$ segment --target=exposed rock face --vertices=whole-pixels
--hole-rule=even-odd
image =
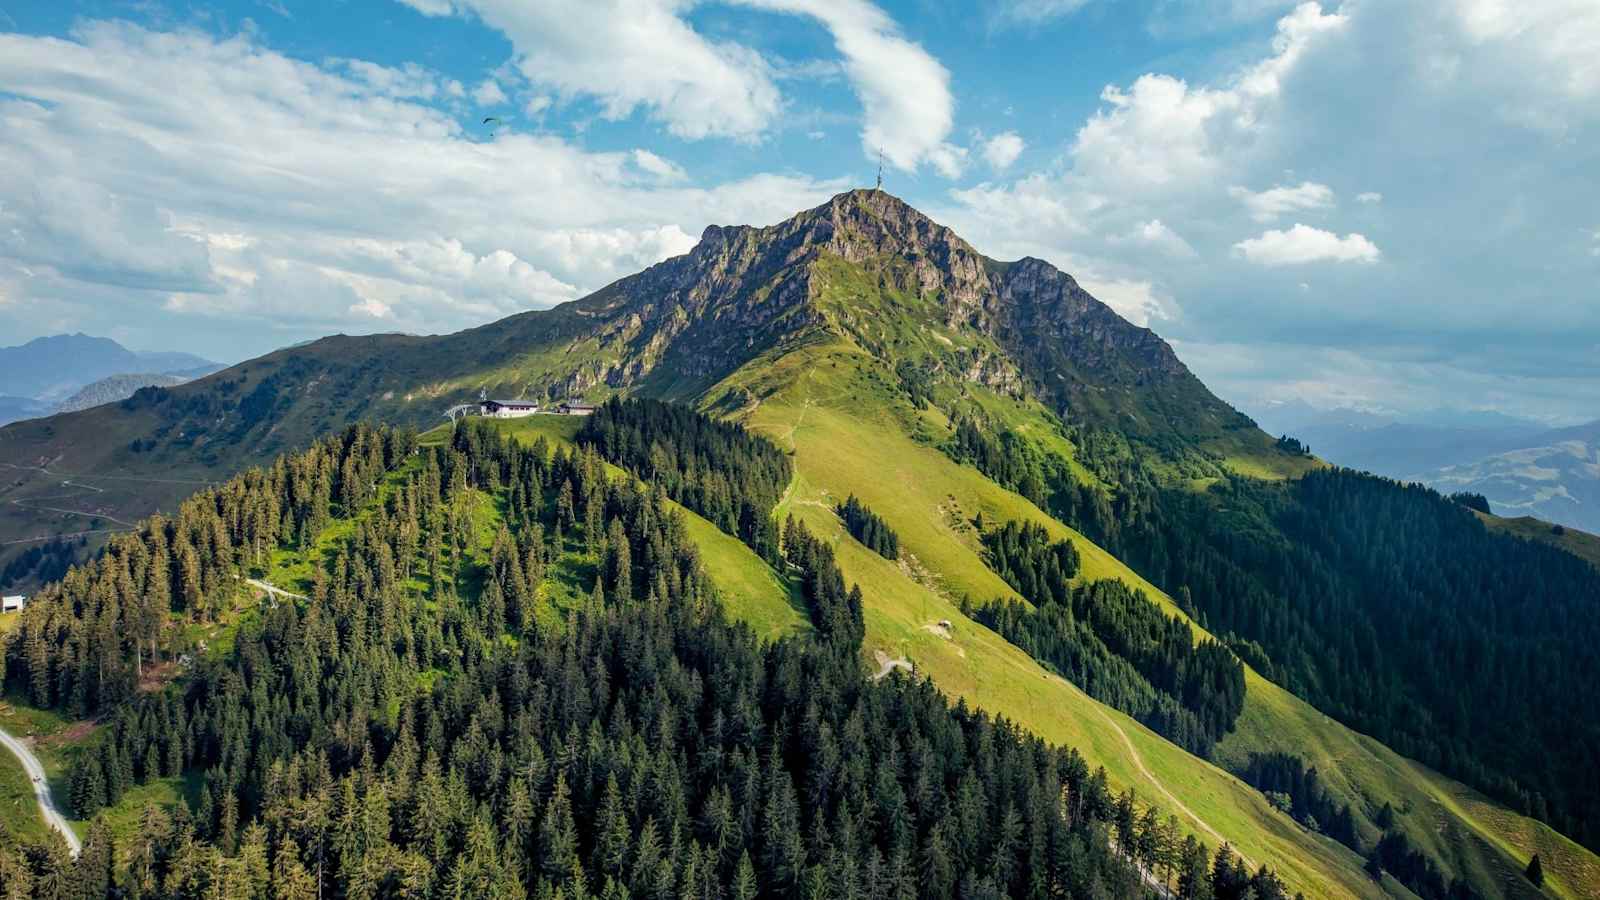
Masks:
[[[1006,356],[962,361],[960,376],[1006,393],[1019,393],[1024,383],[1059,407],[1127,427],[1128,406],[1148,407],[1146,393],[1166,394],[1166,405],[1207,427],[1240,427],[1244,419],[1206,391],[1165,343],[1150,330],[1132,325],[1081,288],[1072,277],[1032,257],[1008,264],[987,259],[953,231],[882,191],[856,190],[771,227],[708,226],[694,250],[618,282],[577,305],[607,322],[599,331],[603,345],[620,360],[602,379],[614,389],[636,386],[666,368],[673,378],[709,383],[769,346],[828,323],[815,301],[813,264],[828,256],[863,268],[888,288],[938,302],[946,327],[983,334],[1005,350]],[[864,309],[850,315],[857,328],[872,312]]]
[[[625,278],[579,301],[444,336],[336,336],[270,354],[185,385],[144,389],[119,405],[78,413],[77,429],[137,436],[82,463],[95,466],[198,465],[227,471],[293,447],[346,422],[364,419],[431,425],[445,407],[488,393],[555,398],[630,389],[690,400],[763,351],[829,330],[891,342],[915,328],[938,329],[939,359],[917,361],[933,376],[982,384],[1002,393],[1037,395],[1078,421],[1113,426],[1126,433],[1199,439],[1250,423],[1206,391],[1158,336],[1123,320],[1062,272],[1035,258],[1006,264],[986,258],[952,231],[884,192],[850,191],[771,227],[709,227],[692,251]],[[0,441],[25,456],[50,457],[66,439],[52,420],[0,432]],[[916,306],[916,321],[886,319],[907,298]]]
[[[15,460],[50,459],[66,471],[113,471],[160,480],[177,471],[223,476],[361,419],[431,427],[448,406],[490,395],[557,398],[629,390],[691,401],[764,351],[834,332],[872,343],[893,378],[908,361],[928,377],[979,383],[1003,394],[1039,396],[1075,421],[1112,427],[1131,437],[1192,444],[1251,423],[1206,391],[1156,335],[1122,320],[1069,277],[1038,259],[1005,264],[986,258],[950,230],[882,191],[851,191],[771,227],[708,227],[695,248],[570,304],[517,315],[456,334],[336,336],[278,351],[176,387],[145,387],[120,403],[0,427],[0,452]],[[115,513],[128,520],[177,503],[183,488],[153,479]],[[36,526],[24,521],[0,528],[0,541],[28,536]],[[922,347],[909,357],[896,355],[911,338]]]

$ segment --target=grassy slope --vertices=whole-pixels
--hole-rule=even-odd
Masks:
[[[1551,523],[1529,516],[1510,518],[1477,513],[1478,517],[1492,530],[1500,531],[1528,539],[1550,544],[1566,551],[1600,568],[1600,536],[1571,528],[1563,528],[1563,534],[1556,534]]]
[[[1330,840],[1310,835],[1270,807],[1260,794],[1225,772],[1186,753],[1119,712],[1095,702],[996,635],[961,615],[956,602],[964,593],[980,600],[1013,593],[983,564],[971,520],[980,510],[987,521],[1026,517],[1043,522],[1058,536],[1075,538],[1082,547],[1087,578],[1122,577],[1151,589],[1120,563],[1016,495],[998,487],[971,468],[956,465],[936,449],[913,442],[895,428],[870,428],[852,412],[858,402],[882,408],[876,382],[858,376],[857,357],[847,348],[814,347],[757,365],[745,385],[762,400],[745,413],[746,424],[794,451],[798,476],[780,511],[793,514],[835,542],[847,579],[860,583],[868,598],[866,651],[906,657],[954,697],[1021,722],[1050,740],[1077,747],[1093,765],[1104,765],[1114,785],[1134,787],[1143,802],[1154,801],[1215,847],[1221,833],[1254,862],[1269,861],[1309,896],[1371,895],[1377,888],[1362,872],[1359,858]],[[849,493],[857,494],[899,532],[906,559],[892,564],[844,536],[830,505]],[[954,623],[949,640],[929,628],[944,618]]]
[[[1176,604],[1109,554],[970,468],[955,465],[938,450],[905,437],[928,419],[904,409],[900,427],[871,427],[858,411],[869,408],[873,424],[886,422],[878,411],[894,405],[880,381],[864,377],[859,370],[870,364],[849,344],[805,348],[758,362],[728,383],[760,399],[741,413],[747,425],[794,451],[798,475],[784,508],[836,541],[847,578],[861,583],[868,596],[868,649],[908,658],[954,696],[1025,723],[1043,736],[1078,747],[1095,764],[1104,764],[1114,781],[1178,814],[1189,828],[1215,845],[1210,828],[1227,836],[1253,861],[1271,860],[1298,889],[1333,896],[1373,890],[1356,855],[1322,837],[1311,835],[1265,804],[1259,794],[1217,767],[1188,755],[1136,723],[1050,676],[1018,650],[958,613],[956,602],[963,594],[981,600],[1013,594],[983,563],[971,521],[980,510],[987,522],[1030,517],[1079,545],[1085,578],[1123,577],[1180,616]],[[1301,754],[1325,773],[1331,789],[1364,811],[1364,795],[1393,797],[1414,839],[1458,870],[1517,893],[1526,883],[1512,877],[1533,851],[1542,855],[1554,894],[1591,897],[1600,886],[1597,858],[1543,826],[1499,808],[1461,786],[1340,725],[1253,672],[1239,732],[1224,742],[1221,759],[1235,764],[1253,751],[1280,749]],[[854,492],[898,530],[907,557],[900,565],[887,562],[844,537],[829,506]],[[945,618],[956,624],[950,641],[924,627]],[[1187,809],[1164,797],[1155,781],[1170,789]],[[1131,742],[1143,765],[1127,752]]]
[[[739,540],[724,533],[707,520],[685,508],[671,504],[683,514],[686,526],[732,615],[748,623],[757,634],[765,638],[774,638],[810,628],[797,587],[778,573]],[[501,431],[529,444],[543,436],[554,446],[573,446],[574,436],[584,421],[580,418],[539,415],[511,420],[489,420]]]

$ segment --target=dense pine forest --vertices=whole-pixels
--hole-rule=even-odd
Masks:
[[[887,559],[894,560],[899,559],[899,537],[887,522],[867,507],[852,494],[836,510],[850,535],[865,546]]]
[[[748,544],[771,563],[779,561],[778,536],[770,513],[793,475],[790,459],[771,442],[752,435],[737,425],[716,420],[686,407],[652,400],[613,398],[590,416],[577,436],[580,444],[595,447],[606,460],[665,490],[667,495]]]
[[[1320,469],[1282,484],[1223,474],[1205,491],[1171,486],[1141,464],[1124,437],[1110,432],[1072,428],[1081,461],[1112,490],[1074,483],[1064,464],[1051,463],[1023,437],[1003,430],[997,437],[967,423],[947,451],[1032,497],[1155,582],[1240,652],[1259,645],[1263,673],[1349,725],[1549,823],[1590,847],[1600,846],[1600,781],[1592,776],[1600,750],[1600,721],[1574,715],[1600,680],[1599,571],[1557,548],[1490,532],[1465,507],[1428,489],[1341,469]]]
[[[1243,667],[1228,649],[1209,639],[1196,643],[1186,622],[1163,613],[1147,596],[1114,579],[1074,586],[1071,582],[1080,561],[1070,541],[1050,541],[1047,532],[1038,524],[1010,522],[983,534],[992,567],[1033,606],[1015,601],[997,601],[967,612],[1099,700],[1126,712],[1169,739],[1197,755],[1209,756],[1214,743],[1230,730],[1242,709],[1245,692]]]
[[[514,444],[483,423],[462,423],[446,443],[422,445],[409,433],[360,427],[194,497],[172,520],[156,519],[36,598],[5,650],[6,677],[40,705],[101,714],[103,724],[71,772],[71,801],[81,815],[118,801],[129,786],[184,772],[204,777],[196,805],[145,809],[137,832],[119,840],[98,820],[74,863],[60,846],[0,845],[0,895],[38,897],[421,898],[1142,897],[1156,878],[1182,898],[1283,898],[1285,889],[1269,871],[1248,872],[1225,844],[1214,853],[1126,793],[1115,796],[1079,756],[949,701],[926,680],[865,678],[860,655],[860,591],[846,589],[826,545],[794,526],[780,549],[802,581],[819,626],[816,636],[761,644],[746,627],[729,621],[665,488],[612,475],[592,447],[570,451]],[[307,599],[256,597],[236,578],[287,552],[317,559]],[[174,679],[174,644],[185,623],[218,620],[238,628],[228,647],[195,652]],[[593,573],[588,595],[554,607],[545,590],[552,570],[575,559]]]

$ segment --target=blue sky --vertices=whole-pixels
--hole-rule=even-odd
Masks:
[[[0,344],[70,329],[110,335],[140,349],[186,349],[230,362],[327,332],[445,332],[573,298],[691,246],[706,224],[770,223],[872,178],[879,147],[888,159],[885,185],[995,257],[1040,256],[1060,266],[1130,319],[1158,330],[1216,391],[1248,408],[1287,399],[1401,412],[1436,407],[1487,408],[1564,423],[1596,417],[1600,402],[1600,5],[1588,0],[1414,0],[1287,3],[1270,0],[1011,0],[989,4],[847,0],[412,0],[0,3],[0,286]]]

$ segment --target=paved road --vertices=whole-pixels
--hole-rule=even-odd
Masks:
[[[0,741],[18,758],[31,781],[42,814],[48,824],[63,835],[74,858],[80,853],[81,843],[64,816],[57,810],[41,763],[25,743],[0,729]]]

